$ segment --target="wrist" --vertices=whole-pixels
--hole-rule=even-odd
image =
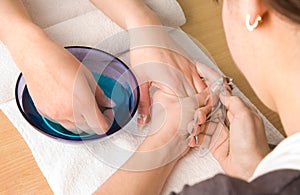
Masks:
[[[151,10],[145,5],[146,8],[139,11],[134,11],[133,13],[135,14],[131,14],[126,17],[126,24],[125,28],[128,30],[129,29],[136,28],[144,26],[155,25],[162,25],[162,24],[158,15]]]

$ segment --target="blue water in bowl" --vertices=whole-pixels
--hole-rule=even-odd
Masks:
[[[30,98],[29,92],[27,86],[25,86],[22,97],[22,103],[26,117],[27,117],[32,125],[36,127],[43,132],[56,138],[61,138],[63,139],[76,141],[94,139],[105,137],[114,133],[119,130],[124,126],[131,120],[132,116],[132,112],[134,108],[134,97],[132,93],[133,89],[132,90],[128,84],[124,86],[119,83],[113,79],[93,72],[93,75],[98,84],[103,91],[106,96],[110,98],[114,101],[116,105],[112,108],[114,112],[114,120],[112,125],[107,133],[102,135],[82,133],[83,134],[75,134],[69,131],[59,124],[49,120],[40,115],[35,107],[31,97]],[[109,108],[103,108],[106,109],[111,109]]]

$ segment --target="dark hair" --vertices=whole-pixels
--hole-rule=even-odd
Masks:
[[[298,24],[300,24],[300,1],[298,0],[264,0],[265,3],[269,5],[276,11],[287,18],[294,22]]]
[[[265,4],[269,5],[269,6],[280,14],[284,16],[294,22],[298,24],[300,24],[300,0],[263,0]],[[215,2],[219,2],[219,0],[214,0]]]

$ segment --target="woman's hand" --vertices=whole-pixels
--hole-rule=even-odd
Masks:
[[[222,103],[227,107],[227,116],[229,120],[229,132],[224,127],[220,133],[216,143],[211,150],[216,159],[218,160],[224,170],[227,174],[247,180],[251,177],[257,166],[260,162],[270,151],[270,149],[267,143],[265,131],[263,122],[257,111],[252,108],[242,101],[238,96],[223,95],[221,97]]]
[[[139,124],[147,123],[150,119],[150,112],[149,114],[151,103],[149,93],[149,89],[150,85],[154,85],[158,88],[169,94],[175,95],[179,97],[189,97],[201,92],[206,88],[206,84],[201,79],[196,67],[185,52],[169,35],[166,27],[158,26],[148,26],[144,27],[129,29],[131,47],[130,56],[130,61],[134,71],[138,78],[140,85],[141,93],[141,97],[139,109],[139,113],[144,115],[143,117],[139,117]]]
[[[21,1],[2,0],[0,3],[0,22],[2,26],[0,29],[0,39],[8,48],[14,60],[23,73],[30,93],[35,105],[40,113],[50,119],[57,121],[70,130],[76,130],[89,132],[94,131],[100,134],[107,130],[110,125],[112,118],[112,113],[108,111],[101,113],[97,106],[111,106],[110,101],[103,93],[97,85],[90,72],[74,57],[62,47],[54,42],[38,27],[31,21]]]
[[[187,153],[189,149],[188,143],[194,137],[189,135],[187,127],[194,114],[196,105],[203,105],[207,97],[207,93],[203,93],[192,97],[181,98],[158,89],[153,96],[151,126],[151,130],[141,145],[124,165],[119,169],[99,187],[95,194],[129,194],[133,195],[144,194],[160,194],[163,187],[169,175],[172,171],[179,159]],[[117,183],[121,183],[124,185],[114,185]]]
[[[95,132],[101,134],[108,130],[113,117],[111,112],[107,111],[102,114],[98,106],[111,107],[110,101],[98,86],[91,73],[69,52],[54,42],[40,29],[32,24],[26,27],[23,27],[22,36],[16,36],[14,42],[8,42],[9,48],[16,63],[23,73],[25,79],[31,96],[40,114],[63,125],[65,128],[79,133],[83,131],[90,133]]]
[[[140,98],[138,123],[142,126],[150,121],[150,110],[151,104],[149,90],[149,86],[154,83],[164,91],[170,93],[170,89],[168,89],[159,84],[158,80],[153,80],[153,75],[148,74],[154,70],[150,70],[153,62],[168,65],[166,66],[160,66],[154,72],[167,80],[167,83],[163,83],[163,85],[174,85],[171,90],[181,96],[190,96],[200,92],[206,87],[204,83],[201,79],[194,64],[190,61],[184,51],[172,39],[167,32],[167,28],[163,27],[159,18],[142,0],[123,0],[122,2],[114,0],[109,1],[99,0],[91,0],[94,4],[116,23],[128,31],[130,36],[130,57],[131,65],[134,70],[138,65],[143,65],[143,67],[148,68],[149,72],[145,71],[141,71],[143,75],[147,74],[148,80],[140,84],[141,98]],[[177,70],[180,74],[174,74],[174,70],[170,70],[170,67]],[[139,73],[137,77],[142,77]]]
[[[199,139],[203,144],[203,140],[210,144],[209,149],[227,174],[244,179],[249,179],[260,162],[270,151],[267,141],[263,122],[256,110],[245,103],[239,97],[230,95],[229,88],[226,86],[220,94],[220,100],[226,109],[226,113],[229,124],[229,129],[220,123],[217,130],[213,135],[202,132],[200,127],[198,131],[199,135]],[[221,76],[218,73],[212,69],[198,62],[197,66],[202,74],[205,78],[208,86],[212,86],[213,82]],[[205,123],[206,121],[206,117],[202,118],[198,117],[200,122]]]

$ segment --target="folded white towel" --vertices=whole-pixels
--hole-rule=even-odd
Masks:
[[[122,31],[122,29],[108,18],[100,11],[95,8],[88,0],[54,0],[50,1],[46,0],[23,0],[24,3],[33,21],[44,29],[52,39],[64,46],[73,45],[77,45],[94,46],[111,36]],[[9,52],[0,40],[0,104],[8,101],[14,98],[14,84],[17,79],[19,70],[17,68],[11,57]],[[176,0],[144,0],[160,17],[164,25],[173,27],[177,27],[182,25],[186,22],[184,14],[181,9]]]
[[[97,9],[94,5],[89,2],[89,0],[63,0],[65,1],[58,0],[54,0],[50,1],[46,0],[23,0],[24,4],[25,4],[28,11],[31,16],[34,23],[38,24],[41,28],[46,28],[75,17],[83,14]],[[166,26],[178,26],[182,25],[185,21],[184,15],[182,11],[178,11],[178,5],[172,0],[163,0],[165,1],[157,0],[144,0],[147,5],[153,10],[155,11]]]
[[[113,173],[116,169],[106,163],[100,158],[107,154],[111,154],[113,144],[121,145],[128,148],[135,148],[138,144],[140,140],[125,131],[118,132],[109,139],[100,142],[96,142],[88,144],[79,144],[75,145],[58,142],[45,136],[38,132],[31,126],[27,123],[20,113],[13,98],[13,92],[16,78],[18,71],[4,46],[0,44],[0,81],[1,99],[2,103],[0,107],[17,128],[29,146],[41,170],[45,176],[50,186],[55,194],[90,194]],[[86,6],[87,13],[80,12],[81,15],[74,17],[77,13],[73,13],[70,18],[68,14],[61,20],[57,18],[55,24],[50,22],[44,25],[46,32],[55,40],[64,45],[81,45],[96,46],[109,51],[124,51],[128,50],[128,44],[124,49],[124,41],[121,36],[114,36],[123,30],[113,23],[100,12],[94,10],[90,7]],[[189,154],[180,161],[165,186],[163,194],[167,194],[171,191],[178,191],[182,188],[184,184],[193,184],[223,171],[215,160],[209,153],[204,156],[197,149],[193,149]],[[180,30],[174,30],[169,33],[184,49],[190,53],[193,58],[212,67],[216,67],[203,52],[187,35]],[[148,0],[147,3],[158,10],[161,15],[167,12],[173,13],[171,17],[162,17],[164,21],[179,21],[171,24],[181,25],[185,20],[182,11],[175,0]],[[269,141],[276,144],[283,138],[268,121],[264,118]],[[114,41],[114,45],[100,44],[109,37]],[[128,63],[128,53],[120,56],[124,61]],[[128,124],[128,128],[136,128],[134,120]],[[247,101],[247,100],[238,89],[234,89],[234,93],[240,95]],[[74,1],[69,0],[71,6]],[[29,5],[33,7],[33,3]],[[49,19],[42,19],[46,21]]]

